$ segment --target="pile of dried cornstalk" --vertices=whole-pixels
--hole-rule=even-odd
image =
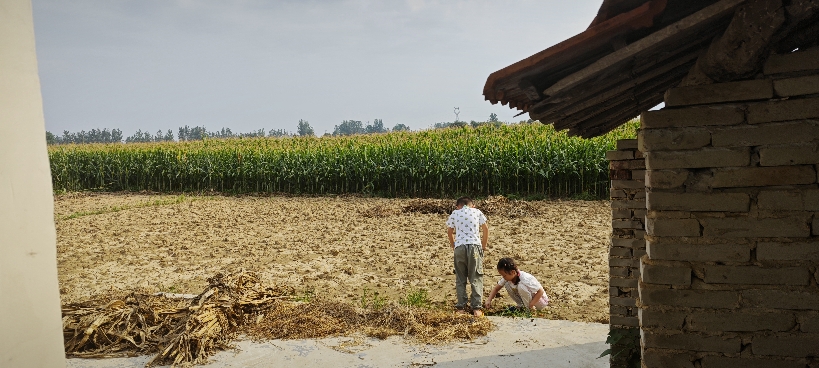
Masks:
[[[475,207],[479,209],[487,215],[496,215],[508,217],[522,217],[538,215],[536,208],[528,202],[519,200],[512,200],[500,195],[498,196],[490,196],[485,199],[475,201]],[[450,215],[455,209],[455,200],[435,199],[414,199],[401,209],[405,213],[440,214]],[[391,215],[396,213],[389,212],[390,208],[384,208],[374,207],[369,213],[365,214],[369,217],[386,217],[383,214]]]
[[[203,293],[193,296],[163,293],[151,295],[133,293],[113,300],[97,300],[63,306],[63,328],[66,354],[70,357],[101,358],[155,354],[147,366],[162,365],[186,366],[205,363],[214,352],[231,347],[231,342],[241,334],[256,340],[273,339],[314,338],[350,334],[361,331],[370,336],[384,338],[394,335],[403,335],[422,343],[437,343],[486,335],[492,326],[487,319],[455,314],[447,311],[391,305],[378,309],[366,309],[343,303],[326,301],[294,302],[292,287],[264,287],[254,273],[241,271],[226,277],[220,274],[208,279],[210,285]]]

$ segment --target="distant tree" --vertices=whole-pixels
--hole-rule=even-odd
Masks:
[[[276,129],[278,130],[271,129],[268,133],[269,138],[270,137],[285,137],[290,135],[291,134],[284,129]]]
[[[392,130],[397,132],[400,131],[410,131],[410,127],[404,124],[398,123],[400,124],[396,124],[392,129]]]
[[[498,114],[492,113],[491,113],[489,117],[488,123],[489,122],[499,122],[497,115]]]
[[[125,141],[127,143],[132,143],[153,142],[154,138],[150,133],[146,132],[142,132],[141,130],[137,130],[133,135],[126,138]]]
[[[299,136],[311,136],[315,135],[313,128],[310,125],[308,121],[300,119],[298,123],[297,132]]]
[[[234,137],[247,138],[265,137],[266,133],[264,129],[263,128],[257,130],[244,133],[239,133],[234,135]]]
[[[122,134],[121,130],[115,129],[111,130],[105,129],[93,129],[87,132],[83,130],[79,132],[72,133],[64,130],[62,136],[58,136],[50,132],[46,132],[46,139],[48,144],[67,144],[72,143],[76,144],[91,143],[118,143],[122,141]]]
[[[340,124],[335,126],[332,135],[336,136],[340,136],[358,134],[362,134],[366,132],[361,121],[349,120],[345,120]]]
[[[203,127],[195,127],[191,128],[186,125],[178,129],[178,137],[179,141],[185,141],[202,140],[208,136],[207,130]]]
[[[237,136],[232,132],[230,128],[224,128],[224,126],[221,130],[213,132],[210,132],[207,134],[209,138],[221,139],[232,138]]]
[[[388,132],[388,129],[384,127],[384,125],[382,119],[374,119],[373,123],[371,125],[368,121],[368,124],[365,129],[365,133],[369,134],[376,133],[383,133]]]
[[[117,129],[112,129],[111,134],[111,143],[121,143],[123,140],[123,134],[121,130]]]

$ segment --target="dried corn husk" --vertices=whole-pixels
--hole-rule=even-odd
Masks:
[[[230,348],[233,340],[242,334],[258,340],[275,339],[316,338],[352,334],[361,330],[368,336],[383,338],[394,335],[402,335],[424,343],[436,343],[485,335],[492,328],[489,320],[437,310],[393,305],[378,309],[364,309],[345,303],[317,300],[306,303],[292,302],[293,289],[285,286],[263,287],[255,273],[240,271],[226,277],[220,274],[208,279],[209,286],[201,293],[193,297],[177,294],[166,295],[161,293],[152,295],[134,293],[105,300],[99,299],[63,306],[63,328],[66,354],[70,357],[101,358],[155,354],[147,366],[161,365],[186,366],[205,363],[216,351]]]

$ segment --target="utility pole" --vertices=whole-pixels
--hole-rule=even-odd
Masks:
[[[458,122],[459,120],[459,107],[455,107],[454,110],[454,112],[456,116],[455,122]]]

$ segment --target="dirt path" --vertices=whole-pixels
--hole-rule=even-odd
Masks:
[[[400,213],[411,200],[373,198],[189,197],[123,194],[72,194],[55,197],[60,285],[63,303],[76,302],[113,290],[140,289],[182,293],[197,293],[206,286],[205,277],[241,268],[259,272],[266,281],[289,284],[305,295],[312,293],[324,297],[358,300],[366,289],[396,301],[412,289],[425,288],[435,301],[454,304],[454,275],[444,227],[446,214]],[[490,248],[485,257],[485,293],[499,279],[494,267],[500,257],[510,256],[519,261],[522,269],[537,276],[553,301],[547,318],[591,322],[608,322],[607,240],[611,231],[608,201],[538,201],[528,203],[539,215],[520,217],[490,215]],[[374,208],[378,208],[383,217],[371,217]]]

